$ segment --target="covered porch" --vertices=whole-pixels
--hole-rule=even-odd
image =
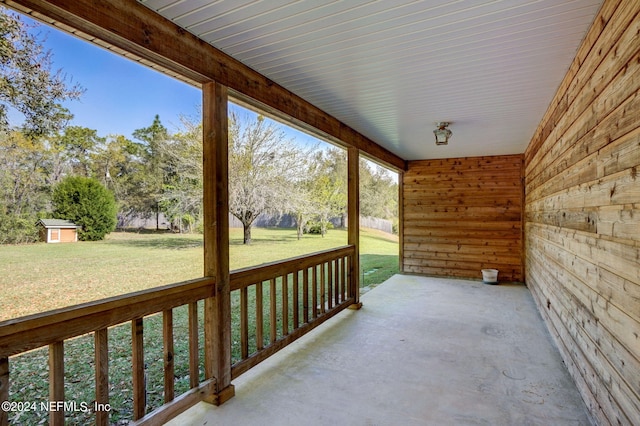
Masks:
[[[385,72],[380,84],[342,100],[344,85],[328,91],[311,78],[290,81],[265,66],[263,71],[224,52],[179,23],[182,16],[196,16],[209,23],[201,8],[167,17],[162,2],[63,0],[3,0],[7,5],[203,89],[205,268],[202,279],[7,322],[0,327],[0,401],[10,400],[10,356],[43,346],[49,346],[49,402],[64,402],[64,341],[89,332],[95,334],[95,402],[109,404],[108,327],[131,322],[134,424],[160,424],[178,415],[172,424],[589,424],[633,424],[640,416],[640,314],[640,254],[639,211],[640,121],[639,3],[614,0],[575,3],[586,18],[556,80],[540,81],[555,64],[538,59],[554,57],[547,50],[566,37],[547,31],[548,19],[529,14],[554,10],[553,2],[501,2],[505,12],[531,6],[519,16],[535,24],[531,34],[545,36],[544,40],[522,38],[524,47],[541,48],[536,57],[505,55],[494,39],[485,43],[500,59],[489,59],[496,87],[510,87],[525,109],[510,108],[472,62],[467,66],[476,84],[461,94],[478,94],[479,104],[468,116],[461,106],[448,112],[458,124],[456,147],[449,151],[415,151],[433,131],[423,123],[439,110],[408,115],[407,100],[419,87],[441,87],[428,63],[403,77],[408,60],[397,58],[394,72],[382,66],[386,56],[362,55],[372,70]],[[335,250],[243,271],[229,271],[227,101],[231,97],[344,147],[348,153],[348,244]],[[397,276],[363,296],[363,308],[359,309],[359,159],[363,155],[400,172],[399,206],[400,268],[403,272],[440,277]],[[147,412],[144,366],[143,318],[160,312],[163,316],[164,407]],[[190,389],[185,395],[174,394],[173,308],[189,306]],[[490,286],[470,280],[485,266],[501,269],[501,280],[527,283]],[[519,76],[516,65],[526,63],[533,72],[528,97],[516,79],[506,86],[506,76]],[[455,85],[470,79],[452,72],[463,68],[446,57],[435,62]],[[385,117],[415,116],[415,124],[389,123],[390,136],[370,126]],[[350,89],[378,80],[367,74],[344,82]],[[504,119],[506,111],[535,120],[527,125]],[[204,346],[204,380],[198,380],[198,346]],[[280,50],[263,54],[283,59],[282,70],[296,68]],[[485,129],[502,129],[505,124],[518,133],[499,132],[507,145],[497,145],[498,135]],[[566,28],[566,10],[553,13],[558,30]],[[241,346],[242,361],[231,364],[232,342]],[[238,339],[232,339],[231,314],[240,315]],[[539,108],[528,105],[543,88],[549,90]],[[421,104],[449,105],[426,95],[414,97]],[[65,424],[64,412],[51,412],[50,424]],[[96,424],[109,425],[108,413],[96,412]],[[431,14],[427,8],[405,14],[409,18]],[[489,110],[498,123],[477,118]],[[203,300],[204,324],[195,320]],[[468,29],[464,14],[455,29]],[[470,43],[482,32],[471,26]],[[0,425],[8,425],[8,415],[0,411]],[[232,313],[232,295],[241,301]],[[396,90],[396,83],[406,80],[410,85]],[[490,24],[512,22],[510,15]],[[387,91],[395,97],[381,99],[376,96]],[[341,66],[331,66],[341,75],[348,75]],[[416,58],[432,58],[418,49]],[[364,99],[345,111],[352,99]],[[416,32],[405,31],[409,43]],[[364,37],[367,46],[380,44]],[[352,64],[348,54],[340,63]],[[313,60],[306,70],[317,70]]]
[[[500,425],[526,424],[589,425],[587,410],[536,308],[529,290],[521,284],[486,285],[478,281],[397,275],[362,296],[363,307],[360,311],[346,310],[235,380],[236,396],[221,406],[199,403],[171,421],[170,425],[240,424],[245,425],[272,424],[405,425],[446,424]]]

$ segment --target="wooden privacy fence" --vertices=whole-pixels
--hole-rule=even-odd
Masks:
[[[232,365],[232,379],[237,377],[339,312],[353,304],[355,291],[351,272],[355,247],[350,245],[259,267],[239,270],[231,274],[230,279],[233,302],[240,307],[233,312],[239,315],[239,321],[233,321],[239,325],[236,330],[232,330],[233,346],[239,346],[239,360]]]
[[[94,335],[95,399],[89,408],[94,412],[96,425],[109,425],[109,327],[129,322],[131,326],[133,417],[135,424],[159,424],[171,418],[214,393],[216,386],[216,378],[207,378],[200,383],[198,301],[213,300],[215,292],[215,278],[203,278],[34,315],[0,323],[0,401],[3,405],[0,411],[0,426],[8,425],[8,412],[20,410],[20,402],[9,400],[10,357],[35,349],[49,346],[49,400],[35,409],[49,412],[49,425],[64,425],[66,411],[73,410],[65,402],[65,341],[89,334]],[[235,378],[355,302],[356,290],[352,271],[356,247],[350,245],[280,262],[239,270],[229,274],[232,297],[232,334],[234,342],[231,349],[237,361],[231,368],[231,377]],[[162,330],[164,381],[163,386],[164,404],[147,414],[147,391],[143,325],[145,317],[162,313]],[[182,306],[188,309],[188,349],[190,389],[179,396],[175,396],[174,343],[173,309]]]

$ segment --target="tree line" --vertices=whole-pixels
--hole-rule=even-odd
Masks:
[[[83,177],[97,182],[112,193],[117,204],[117,220],[122,225],[131,217],[151,218],[163,213],[176,232],[192,232],[201,230],[203,210],[202,201],[202,123],[183,117],[179,129],[172,134],[163,124],[157,115],[148,127],[134,130],[132,140],[121,135],[100,137],[95,130],[70,125],[54,135],[33,137],[16,130],[0,134],[0,154],[5,160],[5,166],[0,171],[0,236],[2,243],[30,242],[36,239],[35,223],[37,219],[59,211],[53,196],[57,187],[70,177]],[[254,118],[231,114],[229,120],[229,211],[243,223],[245,243],[250,243],[252,225],[261,214],[290,214],[295,218],[299,238],[305,232],[314,231],[324,235],[330,226],[330,219],[346,215],[347,193],[346,151],[338,148],[304,147],[295,143],[279,125],[259,115]],[[383,169],[371,166],[362,159],[360,166],[361,190],[361,214],[390,219],[397,215],[397,184]]]
[[[95,216],[110,216],[98,230],[93,220],[83,222],[82,239],[99,239],[115,227],[115,223],[125,224],[130,217],[151,218],[163,213],[177,232],[198,232],[202,225],[202,126],[200,120],[182,116],[176,131],[170,132],[156,115],[149,126],[135,130],[129,138],[122,135],[100,136],[94,129],[71,125],[73,114],[62,106],[62,101],[80,98],[84,90],[80,85],[67,83],[65,75],[52,71],[51,53],[44,51],[38,39],[30,34],[17,16],[0,9],[0,154],[3,166],[0,170],[0,243],[23,243],[37,240],[36,222],[40,218],[52,216],[67,219],[78,219],[79,211],[93,211]],[[298,236],[310,231],[324,235],[330,226],[330,219],[346,215],[347,182],[346,151],[336,148],[303,147],[290,138],[281,126],[262,116],[240,116],[234,112],[229,116],[229,211],[243,223],[245,244],[251,243],[251,228],[261,213],[290,214],[296,219]],[[361,160],[361,214],[390,219],[397,216],[397,184],[386,172]],[[12,108],[25,116],[21,126],[11,126],[8,116]],[[95,198],[83,202],[83,210],[78,207],[80,194]]]

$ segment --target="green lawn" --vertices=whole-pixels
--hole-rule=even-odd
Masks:
[[[20,246],[0,246],[0,320],[6,319],[202,276],[203,264],[202,236],[196,235],[141,233],[112,233],[106,241],[71,244],[39,244]],[[276,229],[254,229],[252,246],[242,245],[242,230],[232,228],[230,238],[230,261],[232,269],[255,265],[318,251],[346,244],[347,235],[345,230],[332,230],[323,238],[316,235],[306,235],[299,242],[294,230]],[[109,329],[110,401],[114,408],[111,414],[111,423],[131,418],[132,397],[131,380],[131,332],[128,324]],[[369,288],[382,282],[398,271],[398,238],[375,230],[361,230],[361,286]],[[65,342],[65,393],[67,401],[90,402],[94,399],[93,338],[89,335]],[[48,393],[47,349],[43,348],[10,359],[11,376],[10,395],[11,401],[46,401]],[[162,404],[163,378],[161,316],[145,317],[144,327],[146,375],[149,407],[154,408]],[[174,310],[175,361],[176,369],[176,395],[185,392],[189,387],[188,366],[187,314],[184,306]],[[47,412],[10,413],[10,424],[39,424],[47,419]],[[69,413],[66,424],[84,424],[92,422],[92,413]]]
[[[164,233],[130,233],[119,232],[110,234],[105,241],[68,244],[37,244],[0,247],[0,321],[80,303],[200,277],[204,268],[202,236]],[[306,235],[298,241],[294,229],[253,229],[253,243],[248,246],[242,245],[242,229],[232,229],[230,235],[230,263],[232,270],[310,253],[346,244],[348,234],[343,230],[332,230],[323,238],[318,235]],[[397,237],[373,230],[362,230],[361,235],[361,277],[365,286],[382,282],[398,271],[398,254]]]

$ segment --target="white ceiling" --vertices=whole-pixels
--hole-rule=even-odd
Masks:
[[[271,0],[140,0],[143,4],[315,105],[406,160],[523,153],[601,5],[603,0],[379,0],[321,0],[299,1]],[[450,121],[453,134],[448,146],[436,146],[432,132],[437,121]]]

